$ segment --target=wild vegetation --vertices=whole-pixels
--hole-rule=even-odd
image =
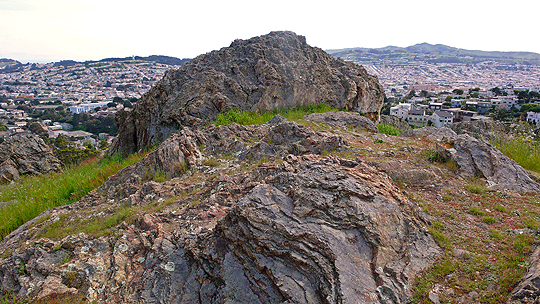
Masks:
[[[330,107],[326,102],[321,104],[317,104],[305,106],[300,106],[287,109],[279,109],[271,111],[259,112],[252,112],[235,109],[223,113],[219,113],[214,123],[216,126],[229,124],[234,122],[242,125],[263,124],[269,121],[276,115],[281,115],[289,120],[296,121],[311,113],[321,113],[333,111],[338,111],[337,109]]]
[[[77,201],[89,192],[102,184],[107,178],[123,168],[140,160],[144,154],[134,154],[126,158],[118,156],[99,160],[93,158],[84,161],[77,166],[67,169],[63,172],[38,176],[24,177],[16,183],[2,187],[0,191],[0,201],[7,202],[0,207],[0,216],[3,220],[0,224],[0,240],[18,227],[47,209],[64,205]]]
[[[494,146],[504,154],[515,161],[524,168],[528,170],[540,173],[540,142],[533,140],[525,140],[521,138],[511,139],[501,136],[491,138],[491,144]]]

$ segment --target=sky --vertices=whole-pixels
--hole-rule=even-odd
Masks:
[[[500,1],[470,0],[437,1],[429,0],[348,0],[317,1],[275,0],[269,1],[219,0],[176,1],[162,0],[0,0],[0,58],[9,58],[25,62],[50,62],[62,60],[97,60],[109,57],[164,55],[187,59],[227,46],[235,39],[246,39],[279,30],[289,30],[306,37],[308,44],[325,49],[361,47],[377,48],[391,45],[404,47],[424,42],[474,50],[495,51],[526,51],[540,53],[539,22],[530,12],[540,12],[540,1],[526,0]]]

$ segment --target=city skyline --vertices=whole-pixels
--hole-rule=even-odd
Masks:
[[[316,4],[305,1],[275,1],[270,5],[239,0],[226,2],[211,1],[201,2],[176,2],[172,4],[162,0],[154,1],[150,7],[147,2],[129,1],[79,0],[75,1],[57,0],[38,1],[34,0],[0,0],[0,58],[9,58],[25,62],[50,62],[62,60],[98,60],[109,57],[163,55],[181,58],[191,58],[229,45],[234,39],[247,39],[278,30],[289,30],[306,37],[308,44],[325,49],[335,49],[361,47],[376,48],[392,45],[404,47],[424,42],[472,50],[495,51],[519,51],[540,53],[540,43],[532,38],[532,30],[535,26],[533,18],[522,18],[523,11],[535,11],[540,8],[540,4],[522,0],[513,1],[511,6],[504,3],[492,3],[458,0],[451,3],[435,3],[424,0],[416,0],[407,2],[391,0],[365,3],[349,1],[335,1],[330,4]]]

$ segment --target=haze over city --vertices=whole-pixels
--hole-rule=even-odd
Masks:
[[[503,2],[468,1],[434,2],[425,0],[403,1],[341,1],[323,2],[277,0],[270,3],[240,0],[230,1],[185,1],[173,2],[158,0],[150,3],[141,1],[67,0],[50,0],[46,1],[28,0],[0,0],[0,58],[10,58],[24,62],[47,62],[63,60],[97,60],[108,57],[143,56],[155,54],[189,58],[227,46],[235,39],[245,39],[278,30],[290,30],[306,37],[309,44],[325,49],[361,47],[407,46],[422,42],[448,45],[460,48],[493,51],[526,51],[540,53],[540,42],[531,36],[533,29],[538,27],[534,18],[522,18],[526,12],[540,10],[540,2],[517,0],[511,3]]]

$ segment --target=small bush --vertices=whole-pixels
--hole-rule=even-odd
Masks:
[[[401,132],[399,129],[392,125],[383,123],[381,123],[377,125],[377,127],[379,131],[379,133],[390,135],[397,136],[401,134]]]
[[[507,210],[505,206],[501,205],[496,205],[494,209],[500,212],[506,212]]]
[[[222,125],[227,125],[234,122],[243,125],[263,124],[267,122],[275,116],[279,114],[289,120],[297,120],[302,119],[305,115],[313,113],[321,113],[333,111],[339,111],[331,107],[326,103],[320,103],[322,104],[317,104],[305,106],[301,106],[287,109],[278,109],[268,112],[259,112],[261,113],[247,111],[238,109],[234,109],[218,114],[213,124],[217,126]]]
[[[472,207],[469,209],[469,213],[476,216],[481,216],[485,215],[485,212],[481,210],[476,207]]]
[[[493,224],[497,222],[497,219],[493,217],[489,216],[483,216],[482,219],[483,222],[487,224]]]
[[[384,143],[384,141],[380,139],[376,139],[375,138],[374,143],[379,144],[380,143]]]

